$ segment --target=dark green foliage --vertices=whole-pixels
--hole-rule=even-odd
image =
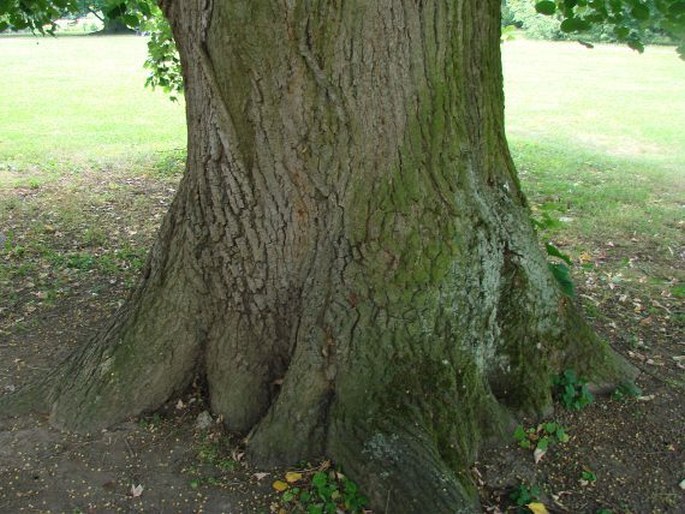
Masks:
[[[571,297],[575,297],[575,290],[573,282],[570,275],[570,270],[567,264],[555,262],[557,263],[549,262],[548,267],[561,291],[567,296]]]
[[[539,487],[534,485],[532,486],[528,486],[524,484],[520,484],[510,493],[509,497],[514,504],[519,507],[523,507],[528,504],[539,500],[541,495],[541,491]]]
[[[540,1],[540,2],[536,3],[535,8],[537,12],[543,14],[548,15],[553,15],[556,11],[556,4],[550,0]]]
[[[581,473],[581,479],[586,482],[589,483],[593,483],[597,481],[597,477],[595,473],[589,470],[583,470]]]
[[[577,377],[573,370],[569,369],[558,376],[554,378],[553,382],[557,399],[569,410],[580,410],[593,402],[594,398],[588,389],[587,382],[581,378]]]
[[[183,79],[180,58],[168,23],[157,8],[153,15],[146,20],[145,27],[150,34],[150,39],[148,43],[148,56],[144,65],[150,72],[145,84],[153,88],[159,87],[169,94],[172,101],[176,101],[183,92]]]
[[[288,512],[312,514],[335,514],[340,511],[352,514],[361,513],[369,501],[361,495],[356,484],[341,473],[334,471],[318,471],[312,475],[309,484],[289,488],[284,491],[281,498],[281,503],[288,508]]]
[[[53,33],[56,27],[54,21],[67,14],[73,12],[77,9],[77,2],[74,0],[34,0],[29,2],[21,0],[0,0],[0,32],[8,29],[15,30],[28,30],[41,33]]]
[[[536,3],[536,11],[544,15],[558,17],[561,21],[560,29],[566,33],[585,33],[593,28],[602,27],[606,33],[610,33],[615,40],[626,44],[637,51],[643,51],[645,42],[649,42],[655,35],[660,33],[669,36],[678,46],[678,53],[685,59],[685,0],[549,0]]]
[[[557,422],[551,421],[537,425],[537,426],[526,429],[521,425],[517,426],[513,434],[515,440],[521,448],[528,449],[537,449],[545,451],[549,448],[550,444],[561,443],[565,443],[569,441],[569,437],[564,427]]]
[[[557,257],[569,265],[573,265],[570,256],[564,253],[557,247],[553,243],[548,242],[545,246],[546,252],[549,256]]]
[[[619,385],[612,394],[612,399],[619,401],[628,398],[635,398],[641,395],[642,393],[641,389],[632,381],[623,381]]]
[[[502,6],[502,22],[504,26],[511,25],[523,30],[526,34],[526,36],[534,39],[557,40],[566,38],[566,35],[559,28],[560,22],[557,17],[552,15],[544,16],[537,11],[535,3],[530,0],[505,0]],[[556,4],[551,1],[539,3],[554,7],[554,11],[556,11]],[[546,7],[540,7],[544,10]]]
[[[557,259],[562,262],[548,262],[548,267],[562,292],[569,297],[575,297],[575,290],[573,282],[571,278],[569,266],[573,264],[570,256],[561,251],[557,246],[550,242],[545,243],[545,250],[548,256]],[[533,219],[534,228],[543,230],[550,227],[558,226],[559,221],[553,218],[544,210],[541,219]]]

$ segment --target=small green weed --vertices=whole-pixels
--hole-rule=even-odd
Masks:
[[[301,514],[330,514],[343,513],[357,514],[362,512],[368,501],[359,491],[357,484],[338,471],[328,469],[329,463],[325,462],[322,468],[310,475],[306,473],[292,472],[287,473],[284,481],[280,480],[274,482],[273,488],[282,493],[279,504],[290,512]]]
[[[224,486],[229,478],[226,474],[235,471],[239,464],[231,452],[230,441],[219,433],[203,434],[195,444],[195,461],[183,470],[190,476],[189,485],[191,489],[197,489],[203,486]]]
[[[629,381],[624,381],[613,391],[612,396],[612,400],[620,401],[629,398],[634,398],[639,397],[642,393],[641,389],[633,382]]]
[[[186,158],[186,150],[172,150],[164,153],[155,164],[154,167],[156,174],[163,177],[175,177],[183,174]]]
[[[671,287],[671,294],[675,297],[681,299],[685,298],[685,283],[680,283]]]
[[[553,384],[555,388],[555,394],[558,400],[569,410],[580,410],[592,403],[595,399],[588,389],[587,382],[583,379],[578,377],[573,369],[567,369],[560,375],[553,379]]]
[[[539,487],[535,485],[529,486],[524,484],[520,484],[516,487],[515,487],[509,495],[510,500],[518,507],[522,508],[528,504],[539,500],[541,495],[541,491]]]
[[[228,455],[229,451],[226,439],[215,434],[210,434],[203,437],[197,448],[197,458],[201,463],[213,466],[223,471],[229,472],[234,471],[238,464],[232,457]]]
[[[162,417],[157,413],[155,413],[150,416],[139,419],[138,424],[141,428],[152,432],[156,431],[162,423]]]
[[[521,425],[516,426],[513,436],[521,448],[546,451],[550,445],[557,442],[562,443],[568,442],[569,438],[565,428],[558,423],[552,421],[539,424],[538,426],[526,429]]]
[[[197,489],[203,485],[215,487],[221,485],[221,480],[211,476],[199,476],[190,480],[189,485],[193,489]]]
[[[595,473],[587,469],[586,469],[581,472],[581,485],[588,485],[593,484],[597,481],[597,477]]]

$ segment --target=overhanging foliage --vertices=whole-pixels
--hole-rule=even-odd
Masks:
[[[659,28],[672,37],[677,43],[680,57],[685,59],[685,0],[541,0],[534,5],[538,13],[550,16],[556,15],[562,18],[560,29],[567,33],[582,33],[600,25],[607,25],[611,27],[617,40],[640,52],[644,50],[645,31],[650,28]]]

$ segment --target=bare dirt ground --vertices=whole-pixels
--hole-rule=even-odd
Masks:
[[[640,370],[638,396],[602,397],[581,411],[567,411],[558,405],[551,419],[565,427],[570,440],[552,445],[536,465],[532,450],[521,448],[512,438],[504,445],[483,450],[473,469],[485,512],[528,512],[527,508],[517,506],[511,496],[516,487],[539,487],[538,498],[550,512],[593,513],[685,512],[685,492],[680,484],[685,479],[684,318],[682,298],[636,279],[629,287],[600,280],[613,262],[640,253],[648,260],[649,250],[636,247],[600,247],[584,260],[594,259],[595,267],[575,272],[581,298],[601,335]],[[62,433],[49,426],[44,416],[0,417],[0,513],[37,512],[98,513],[113,512],[208,513],[278,512],[283,508],[271,483],[286,471],[254,469],[244,457],[240,439],[224,432],[218,422],[206,418],[200,383],[160,411],[89,436]],[[9,393],[45,373],[78,344],[93,336],[122,301],[133,283],[139,259],[173,193],[173,185],[143,178],[134,181],[121,179],[104,184],[87,179],[75,190],[59,186],[0,191],[0,203],[13,206],[0,212],[1,256],[0,293],[0,394]],[[685,265],[682,247],[660,264],[676,272]],[[78,223],[50,205],[63,201],[78,205]],[[300,469],[308,473],[322,464],[301,464]],[[523,427],[535,426],[538,421],[522,420]]]

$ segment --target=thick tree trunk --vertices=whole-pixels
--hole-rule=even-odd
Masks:
[[[124,35],[133,34],[136,32],[129,28],[125,23],[118,19],[105,18],[103,22],[104,24],[103,28],[99,31],[94,34],[101,35],[115,35],[119,34]]]
[[[63,366],[49,399],[53,423],[85,432],[158,407],[199,373],[206,375],[212,409],[234,430],[248,433],[251,455],[262,462],[289,462],[329,454],[362,484],[380,511],[445,513],[476,510],[474,491],[466,471],[484,437],[498,433],[512,411],[544,412],[550,408],[549,376],[568,366],[598,380],[616,379],[622,366],[591,333],[556,286],[539,251],[505,141],[499,38],[499,0],[308,2],[168,0],[162,4],[174,30],[185,70],[189,141],[187,171],[134,296],[105,332]]]

